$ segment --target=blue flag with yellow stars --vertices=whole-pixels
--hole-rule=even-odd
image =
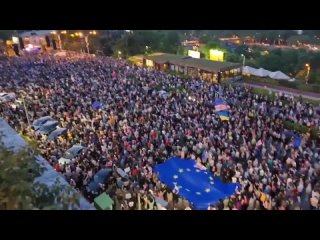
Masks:
[[[186,199],[198,210],[206,210],[210,204],[215,204],[219,199],[223,199],[235,193],[236,189],[241,184],[235,183],[231,183],[229,184],[223,183],[221,179],[213,176],[211,172],[198,167],[195,160],[173,157],[167,160],[165,163],[159,164],[154,168],[154,172],[158,173],[160,181],[162,182],[172,189],[179,189],[178,194]]]

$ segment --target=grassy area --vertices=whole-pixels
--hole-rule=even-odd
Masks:
[[[275,97],[275,92],[271,92],[271,95],[269,91],[269,90],[261,88],[252,88],[252,92],[259,95],[267,96],[269,100],[273,100]]]
[[[261,95],[268,96],[269,101],[270,100],[274,100],[275,96],[275,92],[271,90],[272,92],[270,96],[269,92],[270,91],[265,89],[259,88],[252,88],[252,92]],[[320,104],[320,100],[316,100],[303,97],[302,96],[302,101],[306,103],[309,103],[315,106],[319,106]],[[286,100],[282,100],[284,104],[287,104],[289,102]],[[297,99],[300,97],[295,97],[293,98]]]
[[[269,86],[275,86],[273,87],[279,86],[296,89],[307,92],[311,92],[320,93],[320,85],[318,84],[310,84],[306,85],[304,81],[300,80],[297,80],[293,82],[285,81],[280,81],[269,78],[268,77],[264,78],[262,78],[253,76],[247,77],[249,76],[245,77],[244,76],[244,80],[249,82],[256,83],[263,83]]]
[[[309,103],[315,106],[319,106],[320,104],[320,100],[316,100],[302,97],[303,102]]]

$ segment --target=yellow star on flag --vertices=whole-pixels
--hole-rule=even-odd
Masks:
[[[196,172],[200,172],[200,170],[198,169],[196,169]]]
[[[214,185],[214,182],[212,181],[209,182],[211,183],[209,184]]]
[[[210,175],[209,179],[212,181],[213,181],[213,179]]]
[[[196,192],[197,195],[201,195],[201,192]]]
[[[174,179],[178,179],[178,175],[174,175],[173,177]]]
[[[184,171],[181,167],[179,170],[179,173],[183,173]]]
[[[211,191],[210,188],[206,188],[205,191],[205,192],[209,193]]]
[[[190,190],[186,188],[185,190],[189,192],[190,192]]]
[[[189,172],[192,170],[189,168],[185,169]]]

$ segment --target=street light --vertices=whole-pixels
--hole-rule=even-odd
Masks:
[[[241,54],[241,55],[243,58],[243,68],[245,65],[245,59],[246,59],[244,54]]]
[[[305,65],[307,69],[307,74],[305,80],[307,85],[308,83],[309,77],[311,66],[309,64],[305,64]]]

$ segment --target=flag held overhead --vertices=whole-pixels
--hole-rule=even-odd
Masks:
[[[233,194],[239,185],[238,183],[234,183],[226,184],[222,182],[219,178],[213,177],[212,173],[206,170],[199,168],[195,160],[189,159],[183,159],[175,157],[167,160],[165,163],[159,164],[154,168],[154,171],[159,174],[159,177],[161,181],[173,190],[175,189],[179,189],[179,194],[193,204],[196,209],[203,210],[207,209],[208,205],[216,203],[219,199],[223,199]]]

